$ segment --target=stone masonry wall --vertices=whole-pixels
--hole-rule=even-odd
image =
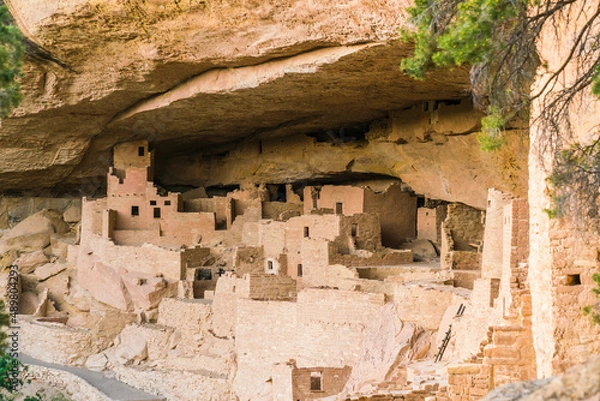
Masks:
[[[296,287],[296,281],[291,277],[284,275],[258,274],[252,274],[245,277],[249,282],[249,292],[248,296],[250,299],[263,300],[291,300],[296,299],[297,292]]]
[[[359,360],[364,333],[364,329],[367,323],[385,302],[383,294],[372,294],[356,292],[321,289],[305,289],[298,294],[297,327],[299,334],[296,338],[298,367],[323,366],[335,367],[352,366]]]
[[[348,379],[352,370],[351,367],[346,366],[342,368],[316,367],[306,368],[296,368],[292,370],[292,383],[293,395],[292,400],[297,401],[304,401],[318,399],[337,394],[343,390],[344,386]],[[317,373],[321,375],[322,390],[311,391],[311,374]]]
[[[237,371],[233,385],[233,389],[241,399],[248,399],[260,393],[263,383],[270,379],[272,373],[271,368],[274,364],[287,361],[296,357],[296,348],[297,334],[300,328],[297,323],[297,304],[290,302],[258,301],[243,299],[238,299],[237,304],[237,316],[235,328],[237,363]]]
[[[43,323],[21,319],[19,323],[21,328],[19,341],[20,351],[44,361],[51,363],[81,365],[84,363],[88,356],[96,353],[103,349],[108,345],[106,339],[102,338],[97,338],[91,330],[87,329],[73,328],[57,323]]]
[[[381,227],[381,241],[383,246],[397,248],[408,239],[416,238],[417,214],[417,197],[410,193],[402,191],[401,185],[391,185],[384,193],[377,193],[369,188],[365,188],[364,199],[364,212],[378,215]]]
[[[181,253],[178,251],[171,251],[152,245],[145,245],[141,247],[115,245],[111,242],[98,237],[92,237],[86,243],[86,249],[93,250],[94,254],[98,257],[107,265],[112,267],[129,269],[149,274],[162,274],[167,280],[176,281],[184,279],[185,275],[184,267],[181,262]]]

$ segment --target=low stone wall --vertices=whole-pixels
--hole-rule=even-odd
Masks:
[[[329,264],[341,264],[349,267],[366,266],[389,266],[405,264],[413,262],[413,254],[411,250],[397,250],[386,252],[374,252],[370,255],[366,257],[353,254],[338,254],[334,244],[330,244],[329,249]]]
[[[474,401],[479,400],[489,392],[491,387],[492,366],[479,364],[464,364],[462,365],[452,366],[448,367],[448,392],[450,401]]]
[[[32,320],[26,320],[24,316],[19,320],[20,330],[20,343],[21,351],[29,355],[32,355],[45,362],[69,365],[83,365],[88,356],[96,353],[106,347],[106,339],[100,339],[95,336],[91,330],[87,329],[72,328],[58,323],[43,323]]]
[[[211,305],[209,302],[197,300],[186,300],[171,298],[164,298],[159,306],[158,319],[157,324],[172,327],[180,330],[184,338],[206,331],[210,328]]]
[[[93,255],[97,256],[105,265],[118,268],[121,267],[153,275],[162,274],[164,278],[170,281],[178,281],[185,278],[185,269],[182,263],[182,253],[179,251],[170,251],[154,245],[146,244],[142,246],[119,246],[109,241],[93,235],[82,248],[82,252],[86,252],[93,251]],[[130,267],[135,266],[135,269]]]
[[[261,300],[293,300],[297,298],[296,281],[290,277],[282,275],[253,274],[248,276],[249,286],[249,292],[248,296],[250,299]]]
[[[159,394],[166,397],[166,401],[196,401],[200,400],[223,401],[232,401],[237,399],[231,394],[229,384],[227,379],[213,375],[209,372],[148,369],[120,366],[114,369],[117,379],[134,387],[153,394]]]

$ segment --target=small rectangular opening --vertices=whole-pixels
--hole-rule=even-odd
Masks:
[[[358,226],[355,222],[351,227],[351,235],[352,237],[356,237],[358,234]]]
[[[267,268],[269,271],[273,271],[274,270],[274,266],[273,261],[269,261],[271,260],[267,261]]]
[[[581,285],[581,279],[580,274],[571,274],[566,276],[566,285],[569,286],[574,286]]]
[[[322,383],[322,373],[320,372],[311,372],[310,377],[310,390],[313,391],[322,391],[323,388]]]
[[[340,202],[336,202],[335,207],[335,213],[339,215],[343,214],[343,203]]]
[[[210,269],[198,269],[196,272],[196,280],[199,281],[211,281],[212,279],[212,270]]]
[[[165,206],[167,206],[171,205],[171,201],[169,200],[165,200],[164,203]]]
[[[304,230],[304,237],[307,238],[309,237],[309,227],[306,227],[305,225]]]
[[[297,267],[297,275],[298,277],[302,277],[303,275],[303,268],[302,264],[298,264]]]
[[[144,146],[140,146],[139,148],[138,146],[138,156],[142,157],[143,156],[145,155],[145,150]]]
[[[137,206],[132,206],[131,209],[131,215],[134,216],[139,216],[139,207]]]
[[[153,214],[154,218],[160,218],[161,216],[161,209],[159,208],[154,208],[153,210]]]
[[[151,200],[150,203],[150,205],[155,206],[157,204],[156,200]]]

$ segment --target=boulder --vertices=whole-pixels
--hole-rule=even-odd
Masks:
[[[589,360],[584,364],[575,366],[560,375],[549,378],[523,382],[513,383],[499,387],[493,390],[485,397],[484,401],[529,401],[560,400],[565,401],[586,400],[591,401],[600,399],[600,356],[596,355]]]
[[[169,287],[167,282],[164,278],[136,272],[126,272],[121,278],[127,290],[134,308],[137,310],[148,310],[157,307],[163,297],[175,295],[176,287],[172,286]]]
[[[66,270],[67,265],[62,263],[47,263],[35,269],[35,274],[39,281],[43,281],[62,272]]]
[[[11,250],[2,255],[0,259],[0,271],[9,268],[18,257],[18,253],[17,250]]]
[[[69,227],[62,219],[61,214],[55,211],[45,209],[28,217],[14,227],[0,239],[0,254],[13,250],[28,252],[40,250],[46,247],[50,244],[50,236],[55,233],[64,234],[69,231]]]
[[[402,246],[402,248],[412,250],[415,261],[423,261],[430,260],[434,258],[438,257],[438,253],[435,247],[432,242],[426,239],[417,239],[406,242]]]
[[[123,311],[130,311],[132,307],[131,299],[119,273],[112,268],[105,265],[96,257],[84,251],[80,253],[77,266],[78,271],[77,278],[79,285],[88,291],[92,297],[101,302]]]
[[[148,350],[146,337],[137,331],[137,325],[127,325],[119,335],[117,340],[117,344],[114,350],[113,356],[118,363],[122,365],[136,365],[147,359],[148,355]]]
[[[73,205],[66,209],[63,214],[63,220],[68,223],[76,223],[80,221],[81,219],[81,209],[79,206]]]
[[[94,354],[89,356],[85,363],[85,368],[96,371],[102,371],[106,369],[108,364],[108,359],[105,353],[101,352],[102,353]]]
[[[48,263],[49,260],[42,250],[32,252],[23,254],[12,263],[17,265],[18,269],[21,274],[30,274],[34,272],[38,267]]]
[[[68,246],[76,244],[77,240],[76,236],[72,235],[65,235],[53,234],[50,239],[50,246],[49,250],[52,255],[62,260],[66,260],[68,256]]]

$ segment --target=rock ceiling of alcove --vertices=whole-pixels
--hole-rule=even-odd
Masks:
[[[205,74],[211,76],[187,93],[186,85],[193,86],[189,81],[181,86],[182,98],[175,100],[169,99],[169,93],[148,99],[130,108],[108,124],[106,135],[126,136],[131,134],[151,139],[158,149],[164,143],[167,152],[195,149],[254,136],[278,136],[332,129],[385,117],[388,111],[405,108],[421,100],[458,98],[465,95],[466,75],[464,69],[455,73],[443,72],[425,82],[418,82],[408,78],[398,70],[399,61],[407,52],[400,47],[390,45],[369,47],[359,46],[321,49],[297,56],[264,64],[230,70],[224,69],[212,70]],[[347,54],[331,64],[322,61],[336,51]],[[290,66],[296,58],[313,56],[309,60]]]

